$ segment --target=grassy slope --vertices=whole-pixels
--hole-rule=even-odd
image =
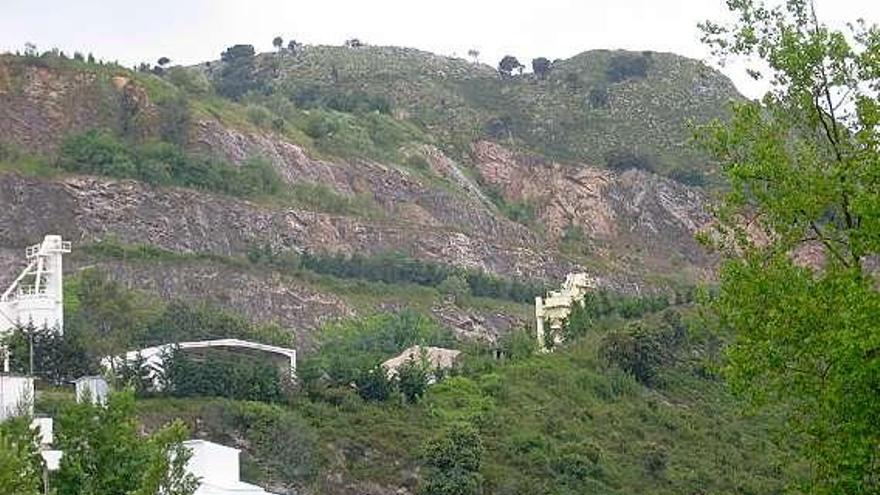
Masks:
[[[410,49],[387,47],[349,48],[319,46],[307,47],[298,55],[263,55],[262,63],[279,63],[279,74],[274,83],[276,90],[289,95],[308,85],[330,90],[362,91],[368,94],[388,97],[399,114],[422,125],[447,148],[465,151],[469,142],[486,135],[485,127],[492,119],[503,118],[509,121],[516,143],[534,151],[563,159],[603,163],[605,154],[618,149],[648,154],[655,159],[659,171],[667,173],[677,169],[706,169],[703,160],[689,148],[687,122],[692,119],[698,122],[726,115],[726,106],[730,99],[739,97],[731,82],[720,74],[697,61],[666,53],[637,53],[600,50],[587,52],[557,63],[547,80],[539,81],[532,74],[502,81],[490,67]],[[611,59],[622,54],[647,58],[647,77],[611,82],[605,72]],[[606,105],[591,104],[590,95],[595,91],[605,91],[608,101]]]
[[[319,472],[341,472],[347,480],[397,486],[410,484],[420,445],[451,421],[470,418],[480,426],[488,451],[483,468],[489,494],[648,493],[778,493],[792,474],[781,467],[784,455],[769,442],[768,425],[776,421],[771,417],[743,417],[721,382],[698,377],[684,365],[665,370],[665,385],[657,390],[645,388],[620,371],[602,366],[595,352],[598,335],[593,335],[570,349],[505,365],[491,366],[433,387],[421,404],[415,406],[363,404],[356,396],[338,406],[304,400],[274,409],[276,415],[294,415],[299,421],[295,435],[317,439],[313,455]],[[220,400],[187,401],[156,399],[143,402],[143,417],[154,424],[173,416],[183,416],[194,422],[196,417],[213,416],[216,408],[234,410],[247,406]],[[254,432],[240,431],[251,455],[249,473],[255,480],[277,484],[279,479],[258,455],[263,446],[252,443]],[[319,493],[332,493],[321,476],[294,480],[296,485],[310,485]],[[237,437],[233,423],[221,427],[225,435]],[[203,427],[209,437],[214,426]]]

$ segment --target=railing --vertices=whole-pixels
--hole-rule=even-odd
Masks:
[[[43,297],[47,294],[46,287],[41,287],[38,291],[36,286],[20,286],[18,291],[13,294],[13,299],[21,300],[28,299],[35,299]]]
[[[72,245],[70,241],[61,241],[60,244],[55,242],[52,246],[47,246],[46,253],[70,253],[71,251]],[[42,250],[43,244],[36,244],[26,248],[26,258],[30,259],[39,255]]]

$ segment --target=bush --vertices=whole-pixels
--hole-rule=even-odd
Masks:
[[[611,56],[605,72],[608,82],[616,83],[631,79],[645,78],[647,74],[650,58],[643,54],[622,53]]]
[[[661,384],[660,373],[662,367],[671,363],[675,358],[675,352],[684,339],[684,328],[674,312],[669,312],[662,315],[661,321],[639,321],[609,333],[600,342],[599,353],[608,362],[631,374],[642,384],[648,386],[655,386]]]
[[[240,400],[248,400],[266,402],[280,402],[284,397],[282,381],[278,368],[271,364],[237,354],[218,351],[196,358],[175,348],[163,358],[162,391],[176,397],[214,396]]]
[[[231,164],[223,160],[197,155],[188,155],[177,145],[164,142],[151,143],[138,146],[128,146],[109,133],[97,129],[66,139],[59,149],[58,166],[68,171],[122,178],[132,178],[158,185],[175,185],[198,188],[239,196],[271,195],[280,192],[282,181],[270,163],[258,158],[252,158],[240,167]]]
[[[298,486],[309,483],[317,474],[319,459],[318,437],[313,428],[302,418],[291,410],[272,405],[250,402],[215,401],[209,404],[202,410],[203,428],[211,438],[224,443],[242,445],[244,451],[243,464],[253,458],[260,459],[257,468],[259,478],[280,480],[288,487]]]
[[[655,170],[655,161],[653,157],[628,150],[622,150],[618,149],[605,154],[605,164],[608,169],[620,172],[632,169],[642,170],[652,172]]]
[[[308,386],[318,384],[324,376],[331,384],[345,386],[354,383],[374,385],[373,381],[378,381],[379,377],[371,376],[381,362],[414,345],[451,346],[454,342],[454,337],[449,330],[439,326],[433,320],[409,310],[396,314],[383,314],[331,324],[323,328],[319,338],[320,345],[319,351],[303,363],[301,376]]]
[[[137,173],[137,166],[134,158],[128,148],[107,132],[93,130],[81,135],[75,136],[64,141],[59,150],[59,166],[68,171],[111,176],[112,177],[135,177]]]
[[[471,424],[459,423],[451,426],[439,436],[427,442],[423,448],[422,456],[427,472],[420,491],[422,495],[466,495],[482,493],[483,478],[479,473],[485,451],[480,434]]]

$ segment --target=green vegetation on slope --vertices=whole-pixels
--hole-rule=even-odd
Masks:
[[[711,359],[711,348],[696,330],[690,327],[668,351],[657,372],[661,379],[646,386],[598,353],[607,337],[598,327],[579,341],[552,354],[497,361],[475,350],[468,351],[462,369],[427,390],[423,398],[415,404],[394,400],[383,402],[363,401],[353,389],[314,399],[303,397],[286,406],[267,407],[215,400],[187,401],[155,399],[142,402],[142,418],[150,424],[160,424],[166,417],[182,417],[192,424],[201,424],[201,432],[219,440],[243,439],[249,474],[255,480],[322,493],[336,493],[332,477],[320,478],[279,473],[265,449],[282,448],[297,449],[296,456],[311,460],[299,466],[309,471],[333,472],[343,477],[342,483],[376,483],[387,487],[404,486],[431,493],[433,474],[420,483],[408,474],[424,462],[436,466],[422,447],[437,446],[441,433],[463,422],[473,425],[486,451],[477,462],[485,493],[513,494],[620,493],[777,493],[798,475],[784,468],[785,452],[777,450],[768,439],[775,417],[743,417],[721,381],[705,370],[703,358]],[[256,441],[249,425],[233,419],[241,410],[262,410],[275,420],[289,417],[290,427]],[[650,318],[641,324],[653,329],[667,328],[662,319]],[[309,442],[280,443],[277,438],[308,438]]]
[[[636,165],[699,184],[707,171],[704,157],[687,145],[690,136],[688,121],[703,122],[725,116],[728,100],[739,98],[730,81],[703,64],[670,54],[648,52],[594,51],[556,62],[545,78],[532,75],[501,77],[486,66],[408,49],[366,46],[358,48],[310,46],[288,55],[266,54],[255,57],[254,78],[262,78],[265,91],[283,97],[299,106],[359,112],[370,108],[378,115],[390,112],[418,124],[448,150],[467,156],[470,143],[478,139],[501,140],[553,158],[585,161],[611,167],[620,166],[619,156],[637,157]],[[214,69],[208,69],[215,79],[222,78]]]

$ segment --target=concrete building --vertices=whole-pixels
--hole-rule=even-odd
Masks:
[[[398,368],[408,362],[412,361],[419,363],[423,360],[430,371],[438,369],[447,369],[453,367],[461,351],[437,347],[420,346],[416,345],[405,350],[400,354],[383,362],[382,366],[386,371],[389,379],[396,376]]]
[[[187,464],[187,471],[199,478],[200,484],[194,495],[272,495],[258,486],[240,481],[239,450],[234,448],[203,440],[189,440],[183,443],[193,454]]]
[[[596,288],[595,281],[585,273],[569,273],[559,291],[551,291],[545,298],[537,297],[535,302],[536,334],[538,349],[546,350],[546,334],[548,330],[553,334],[554,344],[560,344],[562,340],[561,331],[566,320],[571,312],[572,304],[577,303],[583,304],[583,299],[588,292]]]
[[[93,404],[105,405],[110,389],[108,384],[104,377],[100,376],[85,376],[74,381],[75,385],[76,397],[77,402],[82,402],[87,396]]]
[[[0,374],[0,422],[12,417],[23,415],[33,415],[34,381],[32,377],[9,375],[11,374]]]
[[[25,251],[25,260],[26,266],[13,282],[0,296],[0,338],[18,326],[31,324],[38,327],[47,326],[63,333],[63,290],[62,255],[71,251],[71,244],[57,235],[47,235],[40,244],[29,246]],[[9,372],[8,356],[3,351],[3,372]]]

